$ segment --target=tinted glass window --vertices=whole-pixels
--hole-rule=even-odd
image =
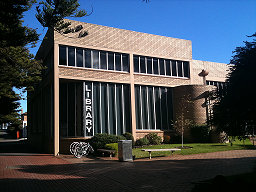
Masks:
[[[178,75],[179,77],[183,77],[182,68],[182,62],[180,61],[177,62],[178,66]]]
[[[92,61],[93,65],[93,68],[99,69],[99,51],[93,51],[93,63]]]
[[[146,73],[146,68],[145,61],[145,57],[140,57],[140,72],[142,73]]]
[[[115,53],[115,70],[120,71],[121,71],[121,54],[117,53]]]
[[[102,51],[100,53],[100,68],[103,69],[107,69],[107,65],[106,52]]]
[[[160,75],[165,75],[165,71],[164,60],[163,59],[159,59],[160,73]]]
[[[141,118],[141,97],[140,90],[140,86],[135,86],[135,100],[136,116],[136,129],[142,129]]]
[[[177,76],[177,70],[176,61],[172,61],[172,76]]]
[[[123,71],[125,71],[129,72],[129,61],[128,56],[130,56],[126,54],[122,54],[122,61],[123,67]]]
[[[159,74],[158,65],[158,59],[154,58],[153,61],[153,66],[154,74],[158,75]]]
[[[138,56],[134,56],[133,61],[134,59],[134,72],[139,72],[139,57]]]
[[[68,66],[75,66],[75,48],[73,47],[68,47]]]
[[[109,52],[108,55],[108,70],[114,70],[114,53]]]
[[[147,112],[148,110],[147,95],[147,91],[146,86],[141,86],[141,107],[142,111],[141,115],[142,119],[141,118],[142,122],[142,128],[144,129],[148,129],[148,116]]]
[[[59,65],[65,65],[66,67],[67,63],[66,52],[66,47],[62,46],[60,46],[59,49]]]
[[[185,77],[189,77],[189,62],[183,62],[184,78]]]
[[[161,90],[161,107],[162,119],[161,117],[162,123],[162,129],[167,130],[168,128],[168,116],[167,101],[167,90],[168,89],[164,88],[159,89]]]
[[[91,68],[91,51],[87,49],[86,50],[85,48],[84,53],[85,67],[87,68]]]
[[[83,67],[83,50],[78,48],[76,50],[76,61],[77,65],[75,66],[79,67]]]
[[[156,121],[156,129],[161,129],[161,98],[160,96],[161,92],[159,92],[159,88],[157,87],[155,87],[154,92],[155,101],[155,105]]]
[[[147,58],[147,74],[152,74],[152,58]]]
[[[165,65],[166,63],[165,67],[166,65],[166,74],[167,76],[171,76],[171,67],[170,63],[171,65],[170,60],[165,60]]]

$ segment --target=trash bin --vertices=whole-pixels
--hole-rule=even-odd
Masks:
[[[132,140],[121,140],[119,141],[118,142],[118,155],[119,161],[133,161],[132,150]]]

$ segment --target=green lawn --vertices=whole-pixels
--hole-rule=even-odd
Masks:
[[[244,149],[243,142],[244,141],[235,140],[237,141],[233,142],[233,146],[232,147],[230,143],[226,144],[222,143],[205,143],[207,144],[198,143],[184,144],[184,146],[188,146],[193,148],[190,149],[182,149],[179,151],[174,152],[174,154],[185,155],[197,154],[202,153],[206,153],[222,151],[235,150],[240,150]],[[180,144],[165,144],[161,145],[157,145],[144,147],[143,149],[160,149],[180,147],[182,145]],[[150,153],[146,152],[140,150],[143,148],[136,148],[138,149],[133,149],[133,155],[135,155],[135,158],[148,158]],[[171,155],[171,151],[166,151],[162,152],[152,152],[152,157],[168,156]],[[246,149],[255,149],[251,142],[247,138],[245,141],[245,145]]]

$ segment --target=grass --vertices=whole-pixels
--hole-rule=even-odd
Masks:
[[[243,150],[244,148],[243,141],[236,140],[233,144],[232,147],[230,143],[224,144],[226,143],[198,143],[184,144],[184,146],[188,146],[193,148],[187,149],[182,149],[179,151],[174,152],[174,154],[183,155],[187,155],[205,153],[234,150]],[[144,147],[143,149],[159,149],[172,148],[179,147],[182,145],[180,144],[164,144],[162,145],[157,145]],[[133,154],[137,159],[140,158],[148,158],[150,153],[146,152],[140,150],[143,148],[136,148],[138,149],[133,149]],[[152,157],[170,156],[171,155],[171,151],[164,151],[160,152],[152,152]],[[255,149],[251,142],[247,138],[245,141],[245,148],[248,149]]]

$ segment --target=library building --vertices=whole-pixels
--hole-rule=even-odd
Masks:
[[[75,141],[84,141],[99,133],[104,133],[120,135],[128,131],[134,136],[135,140],[142,137],[151,132],[157,133],[159,136],[170,135],[174,133],[173,123],[185,109],[183,100],[189,98],[193,101],[186,108],[184,115],[195,123],[204,125],[211,111],[208,96],[209,91],[219,88],[223,88],[229,65],[215,62],[192,60],[192,41],[132,31],[104,26],[69,20],[75,30],[71,33],[60,33],[52,30],[48,31],[37,53],[36,58],[42,60],[46,68],[42,73],[42,81],[35,86],[35,91],[28,93],[28,142],[46,152],[56,155],[69,152],[69,145]],[[87,35],[81,35],[82,32],[75,32],[78,28],[86,31]],[[186,136],[189,140],[189,132]]]

